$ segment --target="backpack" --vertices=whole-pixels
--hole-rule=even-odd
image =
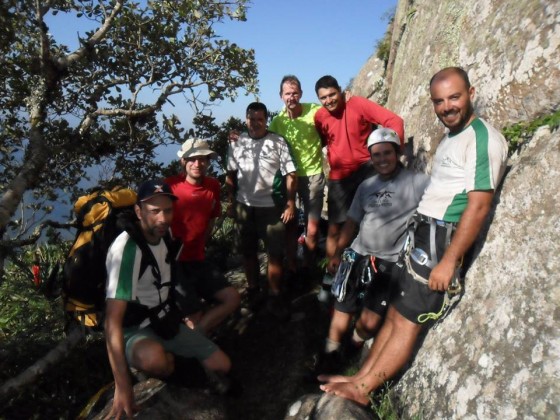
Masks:
[[[119,215],[125,215],[129,218],[135,218],[133,207],[136,201],[136,193],[132,190],[124,188],[115,188],[111,190],[100,190],[91,194],[80,197],[74,205],[74,210],[77,220],[77,233],[71,249],[64,263],[62,292],[65,310],[70,319],[76,319],[83,325],[94,328],[100,328],[102,324],[100,316],[103,312],[105,301],[105,287],[107,274],[105,264],[106,254],[112,242],[125,228],[118,223]]]

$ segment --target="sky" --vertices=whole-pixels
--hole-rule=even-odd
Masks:
[[[390,17],[394,12],[398,0],[253,0],[249,7],[246,22],[229,22],[215,26],[216,33],[243,48],[254,49],[259,75],[259,98],[241,92],[233,104],[228,98],[210,110],[219,124],[232,116],[243,119],[246,106],[257,99],[265,104],[270,111],[280,111],[283,106],[279,96],[279,84],[285,74],[294,74],[300,79],[303,91],[302,102],[318,102],[314,89],[315,81],[327,74],[334,76],[343,88],[347,86],[374,52],[378,41],[384,36]],[[176,103],[177,109],[173,110],[180,118],[184,126],[189,127],[192,118],[190,109]],[[175,150],[159,149],[158,159],[164,162],[174,158]]]
[[[246,22],[229,21],[213,26],[218,35],[247,49],[254,48],[259,72],[259,100],[265,103],[271,111],[279,111],[283,105],[279,97],[279,83],[285,74],[295,74],[302,82],[304,102],[317,102],[314,90],[315,81],[325,74],[333,75],[342,87],[346,87],[375,50],[376,44],[383,36],[387,28],[389,17],[394,11],[398,0],[252,0],[249,5]],[[85,30],[94,29],[83,20],[78,21],[81,26],[76,27],[76,21],[62,14],[48,17],[49,30],[57,41],[68,45],[71,50],[78,46],[78,35],[84,36]],[[232,116],[242,118],[247,104],[257,99],[252,95],[246,96],[241,92],[234,104],[228,98],[211,109],[219,124]],[[173,97],[176,113],[186,126],[191,124],[192,111],[176,97]]]
[[[229,98],[212,107],[211,111],[218,124],[232,116],[243,119],[246,106],[257,99],[265,104],[270,111],[280,111],[283,105],[279,97],[279,83],[285,74],[294,74],[301,80],[303,92],[302,102],[318,102],[313,88],[315,83],[321,76],[329,74],[335,77],[343,88],[347,86],[374,52],[378,41],[382,38],[387,28],[389,18],[393,13],[398,0],[253,0],[249,5],[246,22],[228,21],[213,27],[218,35],[247,49],[254,48],[259,75],[259,96],[247,95],[242,90],[233,104]],[[49,20],[49,30],[57,41],[68,45],[71,50],[77,47],[78,34],[83,35],[90,27],[76,27],[62,13]],[[172,99],[174,106],[166,105],[163,112],[176,114],[180,119],[184,128],[190,128],[194,114],[188,104],[182,103],[179,95]],[[167,162],[176,158],[175,151],[159,148],[158,161]]]
[[[313,88],[316,80],[327,74],[333,75],[344,89],[374,52],[377,43],[383,36],[387,28],[389,18],[394,12],[398,0],[253,0],[249,5],[246,22],[229,21],[215,26],[216,34],[247,49],[254,48],[259,74],[259,97],[245,96],[242,91],[234,103],[227,99],[211,109],[218,125],[232,116],[243,119],[246,106],[256,99],[266,104],[270,111],[279,111],[283,105],[279,97],[279,83],[285,74],[295,74],[301,80],[303,91],[302,102],[318,102]],[[78,35],[94,28],[85,26],[75,27],[75,20],[70,20],[62,14],[50,17],[49,30],[58,42],[66,44],[72,50],[78,47]],[[189,106],[181,102],[179,96],[173,98],[175,109],[165,109],[166,113],[178,114],[184,128],[190,128],[193,114]],[[157,160],[166,164],[175,159],[178,147],[157,148]]]
[[[281,109],[283,105],[279,97],[279,83],[285,74],[294,74],[301,80],[303,91],[302,102],[318,102],[313,88],[315,83],[321,76],[328,74],[334,76],[342,87],[346,87],[373,53],[378,40],[382,38],[387,28],[389,15],[396,5],[397,0],[254,0],[248,11],[246,22],[230,22],[216,29],[220,35],[244,48],[254,48],[259,72],[260,100],[272,111]],[[241,95],[233,105],[227,100],[213,110],[214,115],[219,120],[232,116],[243,117],[245,106],[255,98]]]

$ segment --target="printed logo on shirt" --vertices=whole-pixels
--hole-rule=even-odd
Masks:
[[[382,207],[392,206],[392,195],[395,192],[387,190],[383,190],[383,191],[376,192],[374,195],[376,201],[373,204],[374,207],[379,207],[384,206]]]
[[[441,166],[443,167],[447,167],[454,168],[459,167],[450,156],[445,156],[441,161]]]

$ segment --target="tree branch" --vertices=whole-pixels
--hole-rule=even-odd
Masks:
[[[82,327],[76,325],[68,334],[65,339],[61,342],[41,359],[36,362],[19,375],[5,382],[0,388],[0,401],[4,400],[15,392],[29,385],[37,380],[42,375],[66,357],[70,352],[85,336],[85,332]]]
[[[40,237],[44,229],[48,227],[61,228],[59,229],[75,227],[77,225],[73,222],[65,223],[61,223],[49,220],[42,223],[37,226],[31,236],[25,239],[15,240],[0,240],[0,248],[9,249],[29,245],[35,244]]]
[[[61,57],[56,60],[56,65],[59,70],[65,69],[74,63],[87,55],[87,51],[93,48],[97,44],[104,39],[107,33],[110,29],[116,16],[120,13],[123,7],[125,0],[116,0],[115,6],[108,17],[104,20],[103,24],[88,40],[83,43],[84,45],[68,55]]]

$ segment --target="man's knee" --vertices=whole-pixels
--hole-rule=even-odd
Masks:
[[[136,368],[151,375],[158,377],[167,377],[174,371],[174,356],[170,353],[166,352],[161,344],[151,339],[143,339],[134,344],[132,351],[132,358],[131,365]]]
[[[364,308],[360,316],[360,318],[356,326],[359,335],[363,338],[370,338],[376,333],[380,326],[382,322],[382,317],[378,314],[366,308]]]
[[[341,224],[337,223],[329,223],[327,233],[329,237],[335,237],[339,235],[341,228]]]
[[[314,250],[315,247],[318,239],[319,224],[319,220],[309,219],[308,221],[306,233],[306,243],[307,247],[311,250]]]
[[[219,349],[214,352],[207,358],[202,361],[204,367],[212,371],[224,373],[228,373],[231,368],[231,361],[228,355]]]
[[[422,329],[422,325],[413,322],[408,319],[398,311],[395,307],[391,305],[388,310],[385,322],[390,322],[395,330],[404,334],[413,335],[418,335]]]
[[[223,305],[228,307],[232,312],[239,307],[241,300],[240,296],[237,290],[231,286],[222,289],[217,292],[213,297]]]

